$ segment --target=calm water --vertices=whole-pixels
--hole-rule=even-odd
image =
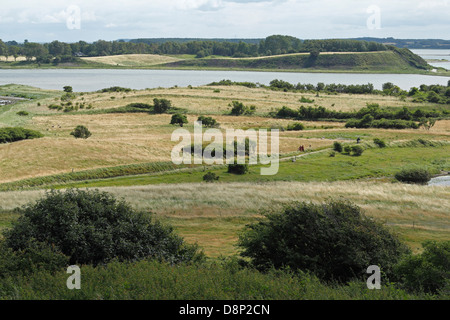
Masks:
[[[412,49],[411,51],[416,54],[420,56],[426,60],[445,60],[443,61],[437,61],[429,62],[430,65],[438,67],[442,67],[447,69],[450,70],[450,49],[445,49],[441,50],[435,49]]]
[[[428,185],[437,186],[450,186],[450,176],[440,176],[442,177],[438,177],[431,179],[431,180]]]
[[[72,69],[37,70],[17,69],[15,70],[0,70],[0,85],[13,83],[33,86],[45,89],[56,89],[61,90],[63,86],[72,86],[74,91],[81,92],[94,91],[113,86],[119,86],[137,89],[178,86],[185,87],[189,85],[198,86],[225,79],[229,79],[233,81],[247,81],[264,84],[268,84],[272,79],[281,79],[293,83],[308,83],[317,84],[317,82],[351,84],[364,84],[371,83],[379,90],[384,82],[392,82],[405,90],[409,90],[413,85],[417,87],[421,84],[446,84],[450,77],[402,74],[349,74],[327,73],[296,73],[274,72],[220,71],[196,71],[174,70],[114,70],[100,69],[96,70]]]
[[[372,83],[376,89],[381,89],[383,83],[392,82],[405,90],[425,84],[427,85],[436,84],[446,85],[450,77],[403,74],[359,74],[337,73],[300,73],[266,72],[228,71],[199,71],[177,70],[108,70],[104,69],[94,70],[61,69],[47,70],[28,70],[17,69],[15,70],[0,70],[0,85],[13,83],[28,85],[45,89],[54,89],[61,90],[63,86],[72,86],[74,91],[81,92],[94,91],[113,86],[118,86],[136,89],[141,89],[162,87],[166,88],[176,86],[185,87],[189,85],[198,86],[225,79],[229,79],[233,81],[246,81],[264,84],[268,85],[273,79],[280,79],[294,84],[299,83],[307,83],[316,84],[320,82],[327,84],[333,83],[350,84],[363,84]],[[418,49],[412,51],[426,59],[450,59],[450,50],[440,50]],[[450,60],[447,67],[444,62],[438,62],[433,64],[450,69]]]

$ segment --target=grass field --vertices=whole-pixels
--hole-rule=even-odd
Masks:
[[[448,106],[427,103],[419,104],[389,96],[340,94],[334,95],[272,91],[261,88],[252,89],[240,86],[208,87],[133,90],[129,92],[77,93],[71,104],[92,107],[69,112],[51,110],[47,106],[60,103],[62,92],[14,85],[0,86],[0,95],[19,95],[28,99],[12,105],[0,107],[0,127],[19,126],[40,131],[44,134],[44,138],[0,145],[0,188],[10,192],[0,192],[0,229],[6,229],[18,215],[13,209],[41,196],[46,188],[101,188],[124,198],[140,209],[153,211],[162,220],[171,224],[190,242],[198,242],[210,258],[236,254],[235,243],[239,232],[246,223],[255,221],[266,208],[291,200],[321,201],[330,196],[345,197],[362,206],[369,215],[384,221],[397,232],[415,250],[420,250],[420,243],[425,239],[450,240],[448,188],[405,185],[392,182],[392,176],[402,167],[414,164],[425,165],[435,173],[450,169],[450,120],[442,119],[430,130],[346,129],[343,122],[330,121],[312,122],[303,121],[306,131],[280,131],[280,152],[283,157],[299,156],[298,145],[306,145],[309,153],[295,161],[281,161],[278,175],[265,177],[259,175],[259,166],[251,167],[249,175],[239,176],[227,173],[225,167],[197,168],[183,168],[176,172],[169,166],[157,167],[156,163],[170,163],[170,151],[177,142],[169,141],[175,127],[169,124],[171,115],[167,114],[155,115],[143,113],[105,113],[109,110],[138,102],[152,104],[154,98],[170,99],[174,106],[186,110],[189,123],[184,127],[192,132],[194,122],[200,114],[212,116],[220,123],[221,130],[232,129],[285,128],[296,121],[268,118],[267,113],[283,106],[296,108],[301,105],[322,106],[335,110],[348,111],[358,110],[370,103],[377,103],[383,107],[401,108],[448,109]],[[329,156],[334,141],[352,144],[359,137],[369,147],[360,158],[339,154],[334,157]],[[256,113],[251,116],[229,116],[229,104],[234,100],[256,106]],[[86,140],[74,139],[69,133],[79,124],[87,125],[93,136]],[[212,184],[201,183],[205,170],[211,171],[220,176],[219,182]],[[438,142],[436,148],[405,144],[418,139]],[[383,139],[389,144],[388,148],[375,148],[372,141],[375,137]],[[300,103],[302,96],[315,101],[309,104]],[[17,111],[28,111],[28,116],[18,116]]]

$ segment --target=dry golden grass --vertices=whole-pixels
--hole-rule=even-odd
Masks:
[[[181,60],[177,58],[167,56],[148,54],[129,54],[125,55],[106,56],[96,57],[86,57],[80,58],[83,60],[117,66],[136,67],[144,67],[157,65],[167,63],[175,62]]]
[[[170,161],[171,149],[178,143],[170,141],[171,134],[176,127],[169,125],[171,115],[127,114],[68,114],[47,109],[50,103],[60,103],[57,97],[53,96],[39,101],[40,107],[35,101],[18,104],[9,111],[11,117],[21,121],[20,125],[43,132],[46,138],[0,145],[0,182],[5,182],[78,170],[137,163],[159,161]],[[215,87],[157,89],[134,91],[127,93],[86,93],[77,97],[72,104],[80,103],[91,104],[97,109],[120,107],[133,102],[142,102],[152,104],[155,97],[170,99],[175,107],[187,108],[189,124],[185,127],[192,131],[192,125],[200,114],[210,114],[220,123],[223,130],[227,129],[270,128],[284,127],[296,121],[262,117],[268,112],[284,105],[295,108],[300,105],[299,100],[303,94],[290,93],[234,86],[228,87],[219,87],[220,92],[214,92]],[[333,122],[302,122],[308,127],[316,127],[316,129],[302,132],[280,132],[280,153],[295,152],[300,144],[308,148],[315,149],[331,145],[338,137],[323,138],[329,133],[348,132],[343,123]],[[316,97],[312,95],[304,94],[320,105],[326,100],[328,105],[335,104],[334,108],[343,110],[364,107],[367,102],[383,101],[390,106],[399,100],[392,97],[349,95],[327,96]],[[450,120],[438,122],[432,130],[379,130],[379,136],[397,140],[413,138],[418,133],[428,136],[432,139],[447,139],[450,132]],[[228,106],[234,99],[257,107],[257,116],[247,117],[235,117],[223,115],[230,110]],[[75,140],[69,133],[78,125],[86,125],[92,133],[92,137],[86,140]],[[15,116],[16,108],[27,110],[36,115],[31,118],[22,118]],[[333,129],[321,129],[322,126]]]
[[[246,223],[259,217],[267,208],[281,205],[290,201],[303,201],[322,202],[331,197],[348,199],[360,206],[368,216],[376,218],[400,233],[405,241],[409,243],[414,250],[420,250],[420,242],[425,239],[450,240],[450,191],[449,187],[426,186],[384,183],[373,181],[348,181],[344,182],[307,182],[234,183],[157,185],[126,187],[116,187],[100,188],[125,200],[138,210],[151,211],[163,220],[171,223],[187,241],[198,242],[208,255],[217,256],[236,252],[235,244],[239,233]],[[27,191],[0,192],[0,202],[4,209],[12,209],[38,199],[45,193],[41,190]]]

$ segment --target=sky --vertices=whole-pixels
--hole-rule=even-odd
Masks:
[[[365,37],[421,39],[429,38],[450,40],[450,0],[317,0],[313,1],[297,0],[112,0],[108,1],[90,0],[0,0],[0,39],[7,41],[49,42],[57,40],[66,42],[127,39],[142,38],[264,38],[273,34],[288,35],[303,39],[348,38]]]

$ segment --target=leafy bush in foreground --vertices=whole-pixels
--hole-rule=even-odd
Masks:
[[[266,270],[272,267],[279,268],[288,267],[295,270],[310,271],[323,280],[329,280],[348,281],[353,278],[359,278],[363,276],[370,265],[378,265],[387,274],[391,274],[392,268],[403,254],[408,252],[407,247],[403,244],[381,224],[370,219],[363,215],[360,208],[349,202],[340,200],[332,200],[322,204],[315,204],[303,202],[299,203],[295,202],[287,205],[279,212],[273,211],[266,214],[264,219],[257,223],[249,225],[239,239],[239,245],[243,250],[241,255],[250,259],[252,265],[261,270]]]
[[[422,291],[435,294],[441,291],[446,291],[450,294],[450,240],[440,243],[428,241],[423,244],[424,252],[418,255],[410,255],[405,258],[394,268],[396,277],[402,286],[409,291]]]
[[[110,194],[97,191],[68,190],[64,192],[52,191],[34,204],[30,204],[23,209],[23,214],[5,236],[6,245],[14,251],[23,250],[28,250],[32,242],[41,242],[54,247],[68,257],[71,264],[100,264],[116,259],[120,261],[129,260],[137,260],[147,258],[166,260],[170,262],[190,261],[199,257],[196,246],[186,245],[182,239],[173,233],[172,228],[164,226],[157,222],[153,222],[151,217],[135,212],[125,201],[118,201]]]

